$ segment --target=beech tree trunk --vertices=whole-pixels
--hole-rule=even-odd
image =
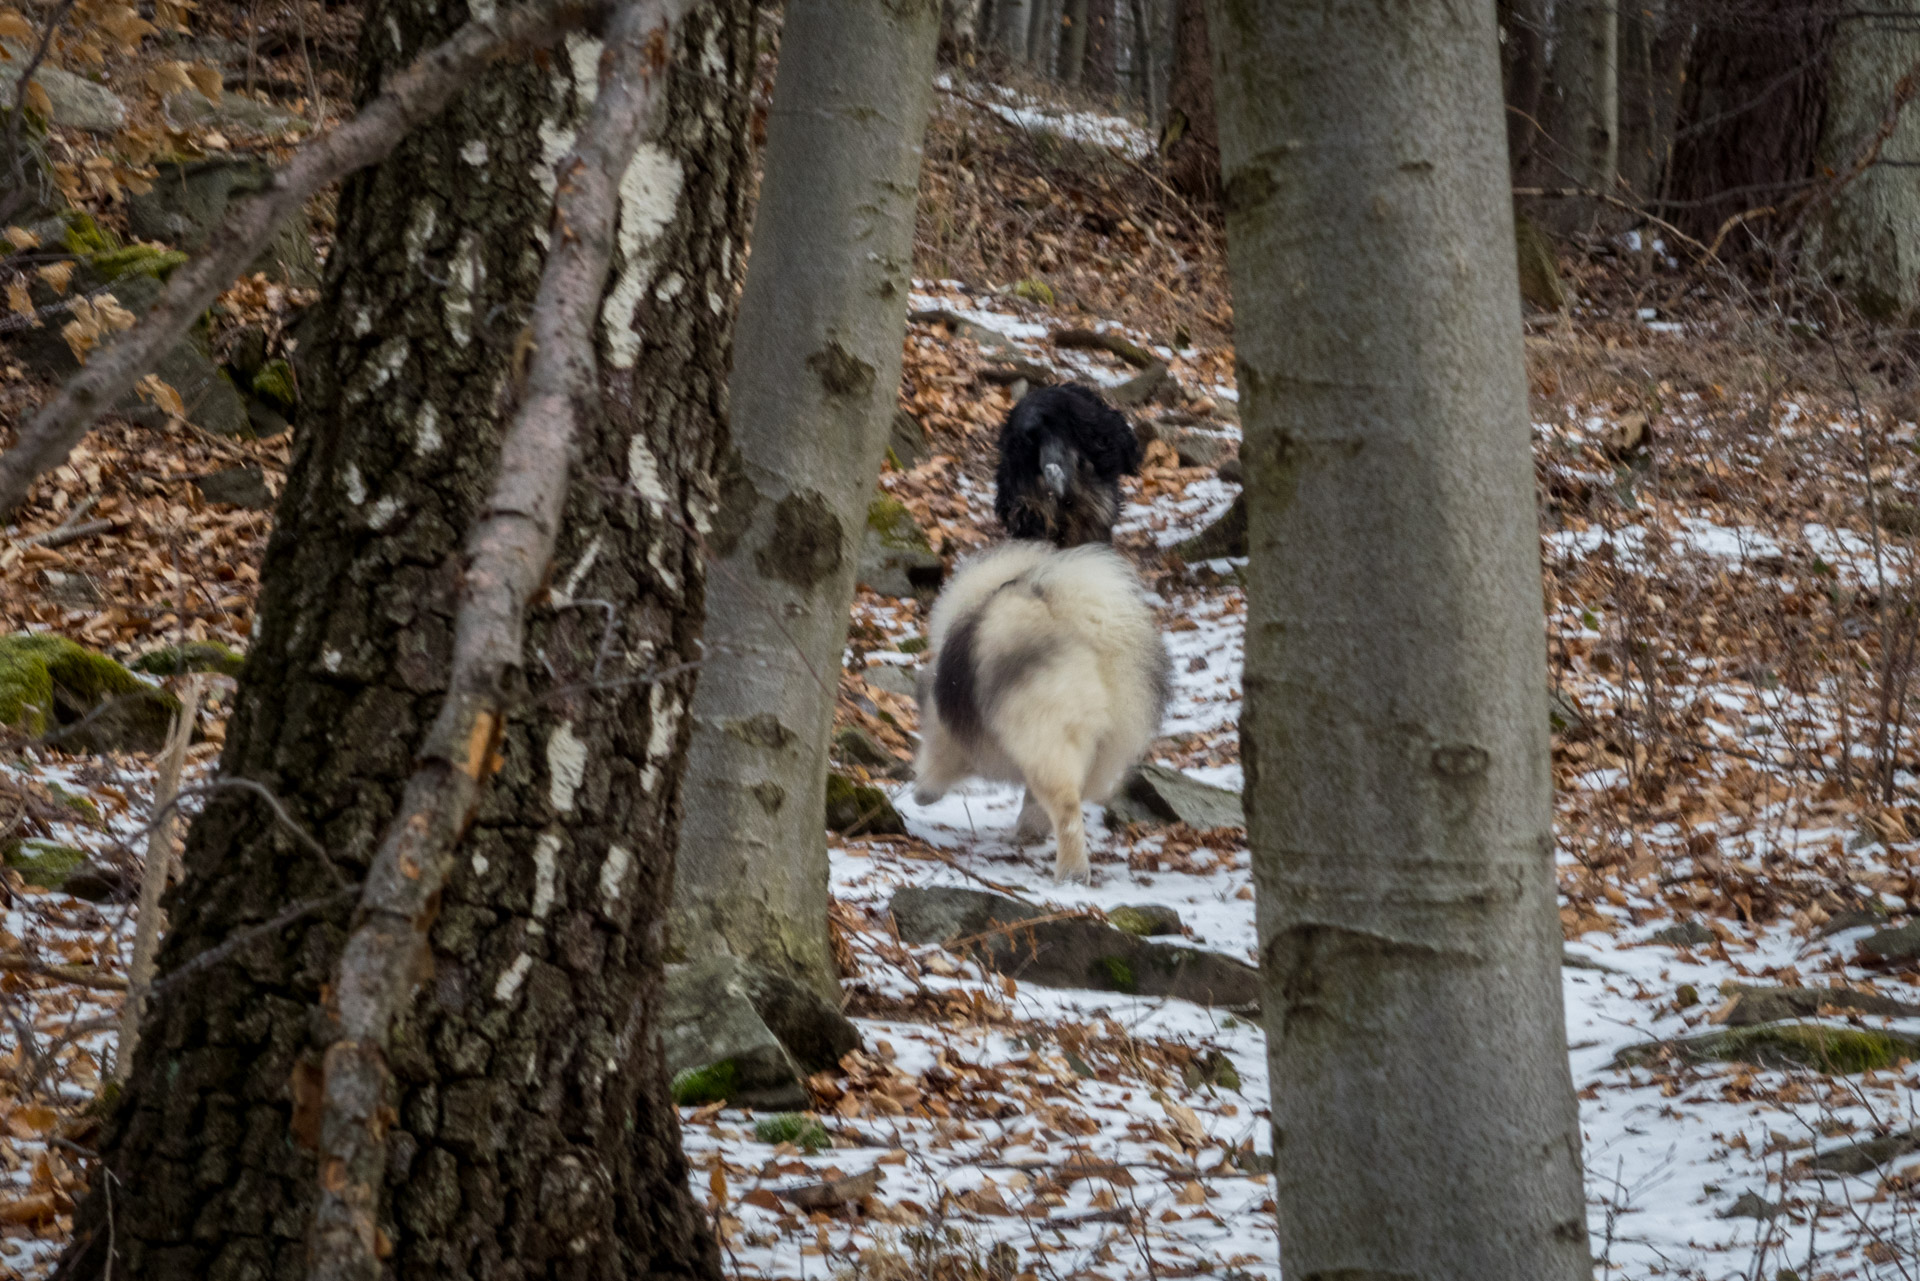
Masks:
[[[1823,127],[1833,27],[1834,0],[1752,0],[1739,8],[1715,10],[1699,19],[1690,48],[1664,199],[1658,212],[1692,236],[1711,243],[1726,219],[1745,212],[1778,206],[1810,183]]]
[[[1578,1119],[1566,1052],[1553,869],[1543,605],[1493,6],[1255,6],[1220,0],[1211,6],[1251,534],[1243,744],[1272,1087],[1281,1250],[1288,1276],[1556,1281],[1589,1279]]]
[[[1619,12],[1619,117],[1620,123],[1619,176],[1626,195],[1645,206],[1659,199],[1673,139],[1673,129],[1695,22],[1673,2],[1625,5]]]
[[[1895,88],[1902,78],[1920,72],[1920,0],[1892,0],[1871,12],[1852,16],[1836,24],[1824,121],[1816,159],[1819,171],[1847,175],[1877,143],[1880,157],[1909,163],[1894,165],[1875,163],[1849,180],[1817,211],[1809,242],[1810,265],[1870,316],[1887,321],[1902,320],[1920,303],[1920,169],[1909,164],[1920,157],[1920,113],[1910,105],[1899,108],[1890,133],[1885,133],[1886,121],[1895,113]]]
[[[524,707],[509,724],[502,769],[467,836],[432,935],[433,975],[394,1038],[395,1097],[382,1225],[401,1277],[718,1278],[718,1255],[694,1200],[651,1028],[660,975],[659,919],[669,894],[692,676],[645,677],[696,660],[705,573],[696,537],[714,510],[735,279],[741,259],[753,8],[741,0],[709,0],[674,33],[675,73],[661,120],[624,179],[619,251],[602,315],[603,404],[577,458],[551,600],[530,619]],[[383,164],[346,183],[317,326],[303,354],[308,404],[263,572],[258,634],[244,672],[220,770],[265,784],[356,879],[393,812],[417,741],[442,700],[462,540],[488,487],[513,400],[514,349],[540,274],[554,161],[595,83],[597,42],[577,37],[544,68],[533,59],[500,63]],[[101,1168],[61,1270],[63,1277],[229,1278],[301,1275],[317,1173],[313,1156],[316,1009],[344,936],[348,907],[329,869],[249,795],[220,793],[191,828],[153,1004],[126,1089],[104,1139]],[[385,0],[369,6],[357,77],[361,93],[452,23],[430,0]],[[315,900],[322,906],[273,931],[246,931]]]
[[[995,47],[1003,62],[1009,65],[1025,62],[1028,56],[1028,42],[1031,7],[1040,0],[994,0]]]
[[[832,717],[860,551],[898,389],[922,140],[930,107],[938,13],[934,0],[790,0],[732,379],[732,438],[711,545],[720,559],[709,596],[708,656],[693,707],[694,730],[672,931],[675,947],[687,954],[721,950],[791,974],[826,994],[838,993],[827,937],[826,772]]]
[[[1557,185],[1552,175],[1536,172],[1535,152],[1546,144],[1547,19],[1544,0],[1499,0],[1497,11],[1501,38],[1500,45],[1510,167],[1516,185],[1545,186]]]
[[[1068,86],[1078,86],[1083,78],[1087,48],[1087,28],[1089,0],[1066,0],[1064,11],[1065,26],[1063,30],[1057,77]]]
[[[1085,0],[1086,20],[1086,46],[1081,83],[1088,93],[1102,100],[1111,100],[1118,91],[1116,60],[1118,41],[1116,0]]]
[[[1210,202],[1217,197],[1219,188],[1219,148],[1206,15],[1206,0],[1177,0],[1174,14],[1173,57],[1168,94],[1165,157],[1170,183],[1191,199]]]
[[[1618,169],[1619,109],[1618,95],[1619,75],[1618,14],[1615,0],[1561,0],[1554,6],[1550,83],[1553,94],[1553,151],[1550,162],[1559,175],[1559,185],[1612,194]],[[1562,232],[1591,230],[1607,219],[1609,206],[1597,200],[1567,199],[1556,202],[1546,211]]]

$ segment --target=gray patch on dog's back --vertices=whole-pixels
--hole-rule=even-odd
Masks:
[[[978,742],[984,730],[984,720],[976,689],[977,674],[974,651],[980,615],[976,612],[961,619],[952,628],[940,650],[933,679],[933,692],[937,713],[948,732],[965,745]]]

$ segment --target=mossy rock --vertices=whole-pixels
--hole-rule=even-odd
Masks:
[[[1045,280],[1035,277],[1021,280],[1013,286],[1011,291],[1014,296],[1047,306],[1055,305],[1057,298],[1055,290]]]
[[[933,552],[926,536],[903,503],[882,492],[872,500],[867,513],[867,529],[861,547],[858,580],[880,594],[897,598],[936,591],[943,577],[944,567],[940,557]]]
[[[4,863],[19,874],[26,883],[48,889],[60,889],[69,877],[86,863],[86,853],[72,846],[37,838],[28,838],[8,843],[4,848]]]
[[[905,834],[905,824],[881,788],[858,783],[842,775],[829,773],[826,785],[826,822],[830,830],[847,835],[864,834]]]
[[[1629,1046],[1616,1053],[1614,1062],[1617,1067],[1651,1066],[1669,1058],[1690,1064],[1709,1062],[1740,1062],[1773,1069],[1810,1069],[1824,1073],[1846,1075],[1893,1067],[1903,1059],[1920,1059],[1920,1036],[1890,1031],[1840,1027],[1826,1024],[1791,1022],[1731,1028],[1688,1038]]]
[[[831,1146],[831,1138],[823,1125],[816,1119],[801,1113],[784,1113],[755,1121],[754,1134],[757,1141],[774,1145],[790,1143],[810,1154]]]
[[[697,1106],[728,1100],[738,1088],[739,1073],[733,1061],[728,1059],[701,1067],[684,1070],[673,1077],[670,1087],[673,1100],[678,1106]]]
[[[167,646],[144,653],[131,664],[133,670],[159,676],[212,672],[232,677],[238,677],[245,660],[244,655],[218,642],[206,641],[191,641],[183,644]]]
[[[89,214],[74,212],[66,215],[66,229],[61,241],[68,252],[85,262],[104,282],[112,282],[128,275],[143,275],[162,282],[178,267],[188,261],[188,254],[150,244],[125,244],[112,231],[100,227]]]
[[[265,362],[252,379],[252,390],[255,395],[270,402],[283,413],[292,410],[297,400],[293,371],[289,362],[281,357]]]
[[[896,646],[897,651],[906,654],[917,654],[925,652],[928,648],[930,642],[926,636],[914,636],[901,641]]]
[[[0,722],[68,752],[127,750],[150,752],[159,750],[181,705],[174,696],[145,683],[122,665],[60,636],[16,634],[0,638]]]
[[[867,515],[867,526],[882,546],[895,550],[914,550],[930,552],[931,546],[926,536],[903,503],[887,494],[878,494],[871,503]]]
[[[1168,906],[1150,905],[1123,905],[1107,911],[1108,922],[1126,933],[1140,937],[1150,937],[1182,934],[1182,922],[1178,912]]]

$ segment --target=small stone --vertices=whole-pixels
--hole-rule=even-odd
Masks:
[[[1123,408],[1138,408],[1178,388],[1165,363],[1156,363],[1119,386],[1104,389],[1105,398],[1113,405]]]
[[[1235,497],[1232,504],[1224,514],[1199,534],[1175,546],[1173,550],[1184,561],[1189,563],[1248,555],[1249,535],[1244,493]]]
[[[84,573],[46,570],[40,574],[44,594],[49,601],[64,608],[75,609],[86,609],[98,606],[103,601],[98,586],[90,576]]]
[[[1700,946],[1713,943],[1716,937],[1708,927],[1696,920],[1688,919],[1662,929],[1650,936],[1650,941],[1675,946]]]
[[[661,1047],[676,1102],[686,1105],[722,1101],[758,1109],[797,1111],[808,1106],[804,1075],[832,1068],[844,1054],[860,1045],[859,1033],[836,1007],[791,978],[726,955],[668,968],[658,1023]]]
[[[193,483],[207,503],[235,506],[250,510],[271,510],[275,499],[266,483],[263,469],[257,466],[242,466],[222,470],[195,479]]]
[[[130,664],[133,670],[161,676],[198,672],[211,672],[237,678],[244,663],[244,655],[218,642],[208,641],[189,641],[182,644],[164,646],[141,655]]]
[[[880,595],[901,598],[936,591],[944,575],[944,565],[909,512],[897,499],[883,493],[876,496],[869,506],[857,580]]]
[[[1217,476],[1223,482],[1238,485],[1244,485],[1244,467],[1240,456],[1236,454],[1223,460],[1216,469]]]
[[[826,824],[830,830],[846,835],[904,834],[907,828],[885,792],[878,787],[859,783],[842,775],[829,773],[826,786]]]
[[[1920,1131],[1907,1130],[1825,1151],[1814,1156],[1810,1163],[1814,1169],[1849,1176],[1861,1175],[1920,1148]]]
[[[909,669],[894,664],[880,663],[866,668],[866,681],[872,686],[899,697],[917,698],[917,683]]]
[[[1749,1218],[1763,1220],[1770,1220],[1782,1213],[1783,1206],[1768,1201],[1749,1189],[1718,1216],[1723,1219],[1738,1218]]]
[[[924,429],[918,419],[903,408],[896,408],[891,424],[888,447],[889,457],[898,470],[909,470],[930,455]]]
[[[54,124],[96,133],[114,133],[125,127],[128,118],[124,104],[112,91],[81,76],[43,63],[35,72],[33,82],[46,91]],[[9,104],[13,99],[20,75],[31,56],[30,51],[18,41],[8,41],[5,46],[8,57],[0,61],[0,94]]]
[[[1920,956],[1920,920],[1900,927],[1881,930],[1861,941],[1857,947],[1860,958],[1882,962],[1912,960]]]
[[[1184,430],[1173,433],[1169,438],[1183,467],[1212,467],[1224,457],[1231,443],[1223,437],[1196,430]]]
[[[1239,793],[1196,780],[1177,770],[1147,762],[1126,778],[1107,806],[1108,823],[1135,823],[1162,824],[1179,822],[1197,830],[1245,827],[1245,816]]]
[[[844,762],[877,768],[888,768],[898,764],[899,760],[872,735],[865,730],[856,726],[849,726],[838,731],[833,738],[837,754]]]
[[[240,93],[223,93],[219,102],[214,102],[196,90],[180,90],[168,96],[162,107],[169,124],[176,132],[197,128],[213,128],[225,133],[268,138],[277,138],[308,132],[313,126],[302,117]]]

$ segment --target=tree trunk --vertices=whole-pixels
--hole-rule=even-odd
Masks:
[[[1805,188],[1812,176],[1824,118],[1834,7],[1832,0],[1754,0],[1746,8],[1699,21],[1692,38],[1664,201],[1657,211],[1689,234],[1710,243],[1727,219],[1744,212],[1773,207]]]
[[[1554,93],[1552,127],[1554,144],[1549,162],[1558,173],[1558,185],[1613,194],[1618,167],[1619,85],[1618,11],[1614,0],[1562,0],[1553,8],[1553,39],[1550,84]],[[1593,199],[1562,199],[1546,210],[1553,224],[1562,232],[1589,231],[1608,221],[1608,205]]]
[[[1026,61],[1028,54],[1028,37],[1032,6],[1040,0],[994,0],[995,18],[995,49],[1005,64],[1013,65]]]
[[[1218,3],[1212,9],[1251,538],[1243,742],[1273,1100],[1280,1236],[1288,1276],[1475,1278],[1479,1281],[1573,1281],[1589,1277],[1577,1114],[1564,1035],[1551,828],[1543,606],[1493,6],[1343,7],[1333,19],[1312,7]]]
[[[941,28],[939,40],[939,58],[943,63],[964,67],[971,67],[976,60],[978,49],[976,37],[982,18],[982,0],[943,0],[941,14]]]
[[[1855,16],[1837,25],[1817,167],[1836,176],[1851,173],[1877,143],[1884,158],[1908,162],[1900,165],[1873,164],[1846,183],[1816,214],[1809,241],[1809,265],[1873,318],[1901,322],[1920,302],[1920,170],[1909,165],[1920,156],[1920,112],[1909,105],[1900,108],[1891,132],[1883,134],[1886,121],[1895,110],[1896,85],[1905,77],[1920,75],[1920,0],[1891,0],[1880,12]]]
[[[1055,65],[1055,53],[1062,9],[1062,0],[1031,0],[1027,58],[1037,75],[1051,76]]]
[[[936,16],[926,4],[879,0],[790,0],[731,386],[733,439],[712,546],[721,559],[709,598],[708,657],[698,689],[672,935],[687,954],[719,950],[787,972],[828,994],[838,989],[827,941],[826,756],[860,549],[897,396],[922,139],[930,105]]]
[[[1209,202],[1216,198],[1219,188],[1219,147],[1207,26],[1204,0],[1178,0],[1174,15],[1173,60],[1170,79],[1164,155],[1171,184],[1193,200]]]
[[[741,253],[753,8],[741,0],[711,0],[674,33],[675,61],[702,74],[675,76],[662,121],[626,177],[619,252],[603,314],[603,408],[578,455],[551,601],[529,620],[525,700],[432,932],[433,975],[394,1038],[395,1116],[382,1224],[398,1277],[718,1277],[718,1255],[694,1200],[651,1028],[660,975],[659,916],[669,893],[691,678],[635,679],[695,659],[705,577],[694,530],[709,522],[722,432],[732,296]],[[265,784],[355,877],[394,810],[416,743],[442,698],[463,538],[486,491],[513,396],[514,347],[539,277],[554,163],[595,79],[597,43],[578,37],[550,63],[503,62],[381,165],[346,184],[318,322],[303,354],[308,404],[263,572],[259,633],[244,673],[220,769]],[[348,919],[331,872],[245,794],[220,794],[192,826],[154,1003],[125,1093],[103,1143],[104,1178],[81,1209],[62,1276],[151,1279],[301,1275],[317,1172],[311,1152],[316,1013]],[[391,0],[369,7],[357,76],[361,91],[452,24],[443,5]],[[314,898],[327,905],[223,953],[214,949]]]
[[[1116,0],[1085,0],[1086,20],[1086,49],[1081,83],[1087,92],[1102,101],[1111,101],[1118,91],[1116,58],[1118,46]]]
[[[1547,39],[1546,0],[1499,0],[1498,13],[1501,35],[1502,71],[1510,168],[1516,185],[1554,185],[1552,179],[1535,172],[1535,153],[1545,142],[1544,126],[1546,105]]]
[[[1065,25],[1062,36],[1061,54],[1058,67],[1058,78],[1067,85],[1077,87],[1082,83],[1085,67],[1089,0],[1067,0],[1064,11]]]
[[[1619,174],[1626,195],[1645,206],[1658,200],[1672,142],[1674,124],[1693,27],[1690,15],[1676,13],[1673,4],[1630,5],[1620,11]]]

